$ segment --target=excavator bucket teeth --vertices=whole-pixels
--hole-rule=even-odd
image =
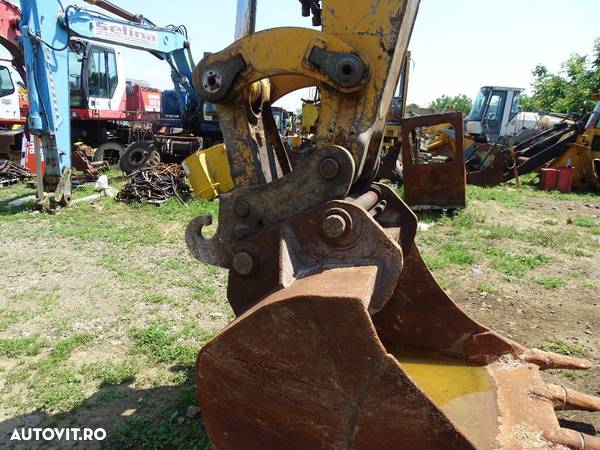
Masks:
[[[554,411],[560,409],[600,410],[600,399],[544,382],[539,370],[549,368],[588,369],[588,361],[523,347],[469,318],[438,285],[421,258],[414,241],[416,222],[412,213],[389,188],[379,186],[380,195],[387,200],[388,208],[378,221],[396,226],[382,227],[363,209],[350,202],[334,201],[294,218],[284,224],[249,239],[263,244],[263,251],[268,254],[278,247],[278,257],[265,260],[268,269],[246,279],[245,290],[229,291],[239,317],[200,351],[197,362],[197,385],[204,422],[217,449],[335,449],[380,450],[389,449],[473,449],[572,448],[599,449],[597,439],[561,428]],[[324,262],[316,263],[329,240],[319,234],[319,219],[332,210],[347,216],[350,229],[340,245],[346,254],[354,254],[353,264],[337,264],[334,248]],[[398,245],[387,247],[386,270],[374,263],[365,248],[373,249],[385,241],[385,236]],[[392,293],[383,307],[373,299],[392,282]],[[255,292],[254,283],[267,293],[257,302],[239,302]],[[392,281],[381,278],[381,270],[399,273]],[[257,255],[251,242],[241,246]],[[369,239],[365,238],[369,224],[375,226]],[[232,277],[241,285],[242,280],[232,272]],[[279,267],[276,277],[271,267]],[[395,251],[401,259],[391,257]]]

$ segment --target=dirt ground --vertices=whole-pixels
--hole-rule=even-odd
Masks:
[[[541,347],[544,343],[562,342],[571,344],[593,362],[593,368],[584,372],[549,370],[544,373],[544,379],[549,382],[578,390],[590,394],[600,395],[600,278],[600,257],[595,249],[600,241],[600,235],[586,232],[572,222],[574,218],[588,217],[600,224],[600,206],[597,201],[560,200],[542,197],[525,197],[518,208],[499,207],[498,202],[477,202],[471,205],[492,227],[505,226],[518,229],[559,234],[565,231],[578,233],[580,239],[587,241],[586,246],[577,241],[574,246],[582,250],[583,256],[567,255],[548,246],[541,246],[545,254],[552,258],[551,262],[533,270],[523,278],[508,280],[496,274],[486,261],[477,261],[468,268],[456,267],[434,271],[437,277],[448,281],[448,292],[464,311],[481,323],[506,336],[528,346]],[[581,412],[557,412],[563,425],[594,435],[600,433],[600,414]],[[536,277],[546,275],[558,276],[566,282],[559,288],[548,289],[530,280]],[[500,245],[510,250],[520,245],[513,240],[499,239]],[[497,293],[485,292],[488,284],[495,286]],[[548,350],[561,350],[552,344]],[[426,232],[436,232],[435,226]]]
[[[0,448],[30,448],[7,441],[15,426],[71,426],[104,427],[108,433],[105,448],[211,448],[200,423],[194,391],[194,358],[197,350],[234,317],[225,299],[227,272],[200,264],[189,255],[182,238],[186,223],[192,218],[206,212],[216,214],[217,203],[191,202],[187,208],[174,201],[161,207],[121,205],[108,198],[95,205],[82,204],[53,216],[35,213],[30,207],[9,208],[6,200],[28,192],[22,186],[0,190]],[[469,188],[469,207],[456,216],[420,217],[429,228],[418,232],[418,244],[438,281],[470,316],[495,330],[523,344],[589,358],[596,366],[587,372],[547,371],[544,379],[592,394],[600,394],[600,256],[600,199],[593,196],[543,194],[527,186],[519,191],[506,186],[494,189]],[[564,424],[595,435],[600,431],[600,414],[559,412]],[[81,443],[68,446],[63,441],[43,448],[96,448],[99,444]]]

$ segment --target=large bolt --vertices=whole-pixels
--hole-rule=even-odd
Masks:
[[[240,275],[245,276],[249,275],[253,272],[254,268],[254,261],[253,257],[249,254],[245,252],[237,252],[233,257],[232,266],[235,272]]]
[[[343,216],[336,214],[331,214],[324,219],[322,223],[322,229],[325,235],[330,238],[338,238],[342,236],[346,230],[347,226],[346,220]]]
[[[223,82],[223,78],[224,78],[222,74],[219,70],[215,69],[207,69],[203,74],[202,79],[202,83],[204,88],[207,92],[212,94],[217,92],[221,89]]]
[[[241,218],[246,217],[250,214],[251,209],[249,203],[244,200],[237,201],[234,207],[234,211],[236,215],[237,216]]]
[[[326,179],[330,179],[335,178],[339,174],[340,168],[340,164],[336,159],[332,158],[324,158],[321,162],[319,169],[321,175]]]

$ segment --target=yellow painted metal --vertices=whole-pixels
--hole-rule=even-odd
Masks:
[[[588,128],[566,152],[551,162],[548,167],[555,168],[563,168],[569,166],[573,166],[573,173],[572,188],[576,191],[587,191],[593,189],[600,189],[600,181],[594,167],[594,159],[600,159],[600,151],[593,151],[591,143],[595,136],[600,136],[600,128]]]
[[[319,115],[319,109],[317,104],[308,102],[304,102],[302,106],[302,117],[301,132],[306,135],[310,134],[315,132],[315,128]]]
[[[267,30],[244,37],[221,52],[207,56],[194,71],[202,74],[203,68],[241,56],[247,67],[239,74],[226,100],[218,104],[224,138],[228,146],[235,187],[249,186],[271,181],[268,174],[260,172],[261,167],[259,155],[263,146],[264,136],[248,108],[248,87],[260,79],[269,79],[270,93],[262,96],[263,103],[271,103],[285,94],[302,87],[315,86],[320,88],[322,95],[317,133],[318,139],[313,143],[317,149],[339,144],[351,153],[355,161],[355,181],[360,177],[369,178],[377,164],[379,145],[387,115],[418,9],[419,0],[354,0],[350,6],[346,0],[325,0],[323,4],[323,31],[297,28],[280,28]],[[352,88],[342,88],[317,67],[307,61],[314,46],[331,52],[352,53],[360,56],[366,68],[367,77]]]
[[[331,86],[341,92],[354,92],[360,89],[361,85],[350,88],[343,88],[336,85],[325,73],[318,70],[309,62],[310,53],[314,47],[333,52],[351,53],[355,49],[331,33],[316,30],[294,27],[282,27],[257,32],[235,42],[219,53],[209,55],[201,62],[203,66],[230,59],[240,55],[248,65],[229,93],[229,98],[233,97],[238,93],[257,81],[278,76],[293,76],[297,83],[306,84],[306,78],[310,79],[312,84],[323,83]]]
[[[194,153],[185,159],[182,164],[187,177],[192,187],[193,195],[199,198],[212,199],[220,195],[233,189],[234,185],[231,176],[227,153],[224,144],[219,144],[204,150],[200,150]]]

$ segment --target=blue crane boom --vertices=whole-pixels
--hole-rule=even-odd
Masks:
[[[71,196],[71,143],[68,54],[70,41],[73,37],[117,45],[148,52],[169,64],[183,124],[202,116],[203,100],[192,86],[192,72],[194,65],[185,27],[159,27],[144,17],[134,15],[105,0],[85,0],[120,17],[116,18],[101,13],[87,10],[71,5],[64,8],[59,0],[21,0],[22,15],[20,27],[30,101],[29,128],[35,137],[37,160],[41,161],[41,152],[47,168],[43,177],[38,169],[38,202],[68,204]],[[44,201],[44,187],[50,191],[48,198]]]

